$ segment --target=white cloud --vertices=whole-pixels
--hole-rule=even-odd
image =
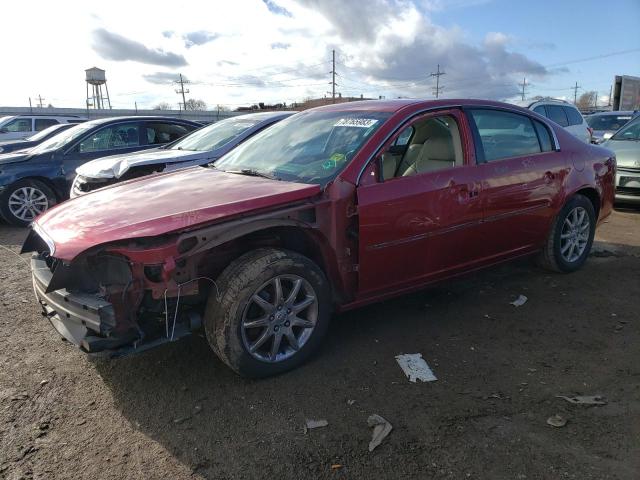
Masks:
[[[481,45],[470,44],[463,30],[435,25],[425,12],[478,4],[485,0],[458,0],[452,3],[438,0],[373,0],[369,2],[330,0],[236,0],[225,2],[183,2],[178,9],[173,1],[157,0],[152,3],[114,0],[107,5],[77,0],[65,1],[63,12],[60,2],[33,0],[31,9],[15,2],[3,6],[3,26],[0,30],[0,44],[16,46],[2,51],[4,71],[19,72],[21,82],[15,82],[15,75],[4,75],[0,80],[0,105],[26,105],[30,96],[41,95],[56,106],[83,106],[85,93],[84,69],[95,66],[105,69],[113,105],[117,107],[132,107],[135,100],[142,109],[163,101],[176,105],[179,100],[170,81],[180,73],[191,80],[190,97],[203,99],[208,105],[292,101],[324,95],[329,89],[330,53],[335,47],[338,57],[338,90],[347,95],[430,96],[431,83],[427,76],[440,63],[447,74],[442,78],[446,95],[507,97],[516,89],[522,73],[541,78],[548,74],[541,65],[510,49],[512,40],[502,32],[489,32]]]

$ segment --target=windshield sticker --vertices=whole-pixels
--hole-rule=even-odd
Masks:
[[[338,122],[334,124],[334,127],[348,127],[365,128],[369,128],[373,126],[379,122],[375,119],[357,118],[342,118]]]
[[[333,169],[337,167],[338,163],[340,163],[346,160],[346,156],[344,154],[340,153],[334,153],[329,159],[323,163],[322,168],[326,170]]]

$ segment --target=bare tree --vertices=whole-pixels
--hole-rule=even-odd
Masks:
[[[207,107],[206,103],[202,100],[196,99],[190,99],[186,101],[185,110],[200,111],[204,111]]]
[[[154,110],[170,110],[172,109],[171,105],[167,102],[159,102],[154,108]]]
[[[219,104],[216,107],[217,111],[222,112],[230,111],[229,110],[229,108],[223,105]]]
[[[595,91],[587,91],[580,96],[577,101],[576,104],[577,107],[582,110],[586,110],[594,106],[596,98],[597,92]]]

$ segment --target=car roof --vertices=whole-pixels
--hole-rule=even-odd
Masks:
[[[123,116],[119,117],[112,117],[102,118],[91,120],[84,122],[84,125],[100,125],[112,122],[132,121],[141,120],[146,121],[150,120],[155,121],[168,121],[183,122],[190,123],[194,125],[201,125],[197,122],[192,120],[180,118],[165,116]]]
[[[590,115],[591,116],[606,116],[610,115],[621,116],[630,116],[632,117],[639,114],[640,112],[636,111],[608,111],[604,112],[597,112]]]
[[[298,111],[267,111],[269,112],[264,112],[244,114],[230,117],[226,118],[244,119],[266,120],[280,118],[284,118],[292,115],[298,113]]]

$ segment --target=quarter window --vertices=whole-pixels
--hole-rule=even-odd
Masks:
[[[539,105],[533,109],[533,111],[541,115],[546,117],[547,115],[545,108],[543,105]]]
[[[541,122],[534,120],[533,122],[539,139],[540,145],[542,152],[547,152],[552,150],[553,146],[549,132],[546,126],[544,126]]]
[[[580,125],[583,123],[583,119],[581,115],[577,109],[572,107],[563,107],[567,116],[569,125]]]
[[[29,118],[18,118],[11,121],[4,126],[3,129],[8,132],[30,132],[32,129],[32,120]]]
[[[53,125],[59,124],[58,123],[58,121],[54,119],[35,119],[35,130],[37,131],[41,131]]]
[[[569,124],[565,111],[565,110],[562,106],[554,105],[547,105],[548,118],[555,122],[564,127],[568,126]]]
[[[506,158],[524,156],[542,152],[536,131],[530,118],[524,115],[496,110],[472,110],[471,114],[479,135],[485,162],[489,162]]]
[[[139,137],[139,130],[137,124],[121,124],[106,127],[98,131],[81,141],[78,148],[79,152],[82,153],[121,148],[140,146]]]

